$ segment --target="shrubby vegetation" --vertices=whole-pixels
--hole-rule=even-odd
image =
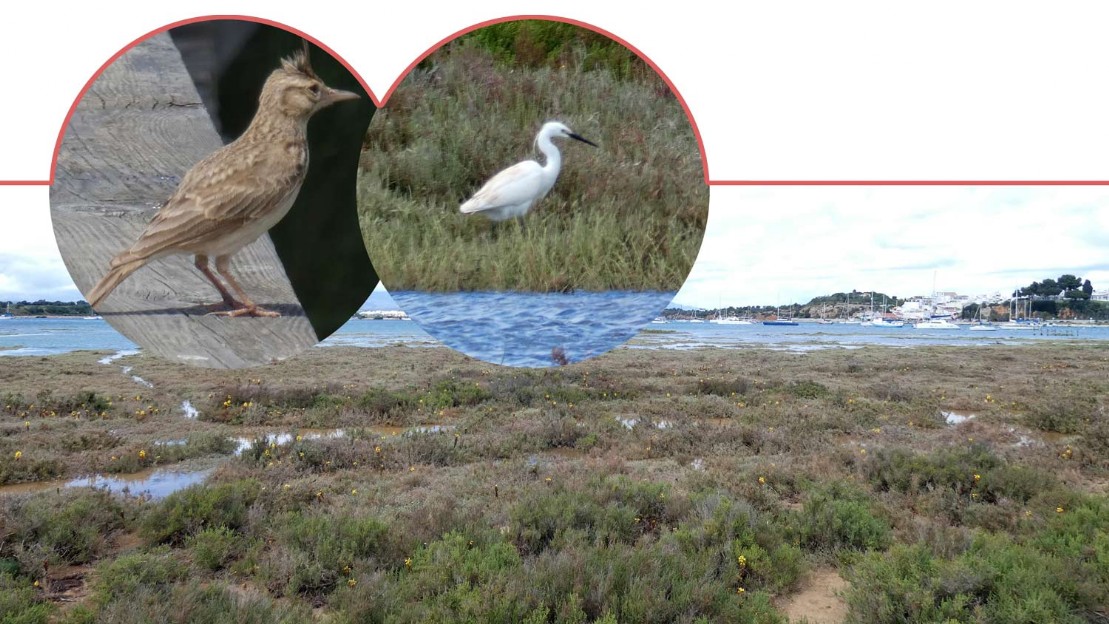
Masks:
[[[562,292],[572,290],[677,290],[696,257],[706,222],[708,197],[697,141],[681,104],[663,80],[625,47],[591,31],[556,22],[524,21],[487,27],[451,42],[425,59],[401,84],[372,122],[365,140],[359,184],[359,206],[364,237],[376,267],[390,288],[401,290],[517,290]],[[565,157],[560,178],[548,197],[521,223],[490,224],[484,217],[458,214],[458,205],[499,170],[530,157],[532,139],[545,120],[558,119],[602,147],[596,149],[572,141],[561,146]]]
[[[1109,446],[1103,396],[1109,396],[1107,360],[1101,346],[1035,346],[963,350],[935,347],[795,354],[757,350],[620,351],[571,367],[540,371],[497,368],[437,349],[394,348],[372,353],[379,372],[366,378],[367,351],[335,348],[255,371],[202,371],[136,355],[127,361],[156,388],[123,396],[128,379],[87,353],[23,362],[6,389],[14,408],[0,412],[0,471],[42,455],[56,460],[60,478],[107,468],[120,453],[155,448],[151,435],[180,438],[198,450],[175,464],[213,469],[207,481],[158,500],[55,485],[0,500],[0,622],[364,622],[785,622],[790,596],[810,588],[810,574],[839,575],[849,581],[841,614],[850,622],[1102,622],[1109,599],[1109,503],[1103,490]],[[345,427],[343,437],[295,437],[279,445],[260,435],[311,419]],[[141,417],[137,406],[171,405],[175,394],[191,396],[202,415],[193,421],[167,408]],[[258,440],[236,457],[223,446],[230,435]],[[962,425],[947,425],[941,411],[975,414]],[[100,390],[88,395],[72,384],[75,377]]]
[[[58,316],[87,316],[95,313],[86,301],[70,302],[38,300],[33,302],[25,301],[0,301],[0,314],[10,313],[14,316],[37,316],[41,315]]]

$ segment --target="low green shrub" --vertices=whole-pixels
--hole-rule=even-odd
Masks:
[[[245,547],[244,538],[225,526],[217,526],[203,529],[188,539],[188,544],[192,551],[194,560],[199,565],[211,571],[222,569],[241,553]]]
[[[1027,623],[1096,621],[1108,595],[1104,585],[1093,587],[1071,561],[1016,542],[1005,536],[980,534],[965,553],[953,559],[939,559],[921,545],[895,545],[886,553],[873,553],[862,559],[852,570],[851,586],[846,595],[852,622],[871,623],[938,621]]]
[[[40,570],[42,562],[76,564],[88,562],[107,551],[111,534],[124,528],[130,522],[119,499],[103,491],[82,488],[44,493],[31,497],[13,499],[0,506],[0,554],[13,553],[23,561],[24,566],[33,565]]]
[[[127,598],[139,594],[140,590],[147,591],[163,596],[168,596],[172,585],[188,578],[188,567],[181,559],[178,552],[173,551],[167,546],[160,546],[148,551],[124,555],[98,567],[97,578],[95,586],[97,600],[103,605],[117,598]]]
[[[46,624],[55,610],[51,604],[40,599],[31,581],[24,577],[18,577],[8,573],[0,571],[0,624]]]
[[[838,552],[844,550],[873,550],[886,548],[891,540],[889,523],[876,515],[866,493],[854,488],[841,484],[832,483],[809,494],[801,510],[794,517],[798,543],[803,549],[819,552]]]
[[[143,535],[149,540],[158,543],[182,544],[188,537],[206,528],[221,527],[236,530],[244,526],[247,521],[249,507],[257,500],[262,485],[252,478],[237,481],[193,486],[172,494],[156,505],[142,518],[141,527]]]
[[[270,588],[278,594],[300,594],[319,596],[331,592],[344,576],[349,576],[352,570],[367,567],[367,562],[385,548],[388,528],[382,521],[369,516],[323,515],[302,515],[298,513],[284,513],[274,517],[271,524],[277,541],[281,546],[280,552],[273,552],[268,555],[263,576]]]

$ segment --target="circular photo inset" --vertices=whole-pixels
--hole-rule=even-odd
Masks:
[[[358,183],[359,217],[371,259],[396,302],[433,337],[473,357],[499,364],[536,367],[566,364],[595,356],[623,343],[666,307],[686,277],[696,257],[705,228],[709,201],[697,136],[678,95],[652,66],[619,41],[576,24],[543,20],[517,20],[485,26],[454,39],[423,59],[393,92],[370,126],[363,150]]]
[[[359,233],[355,201],[355,185],[362,138],[376,109],[356,76],[334,57],[295,33],[273,25],[241,20],[208,20],[182,25],[147,36],[124,51],[91,80],[68,118],[58,152],[50,208],[57,242],[71,276],[94,310],[125,336],[152,354],[201,366],[237,368],[280,360],[316,344],[347,321],[374,289],[378,281]]]

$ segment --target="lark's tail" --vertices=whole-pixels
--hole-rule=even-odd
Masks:
[[[137,257],[124,253],[112,260],[110,270],[95,286],[89,293],[88,302],[94,308],[124,280],[135,271],[147,263],[148,258]]]

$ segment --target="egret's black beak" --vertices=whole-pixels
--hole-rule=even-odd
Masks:
[[[568,133],[567,136],[571,138],[585,143],[594,147],[599,147],[598,145],[581,136],[574,133]]]

